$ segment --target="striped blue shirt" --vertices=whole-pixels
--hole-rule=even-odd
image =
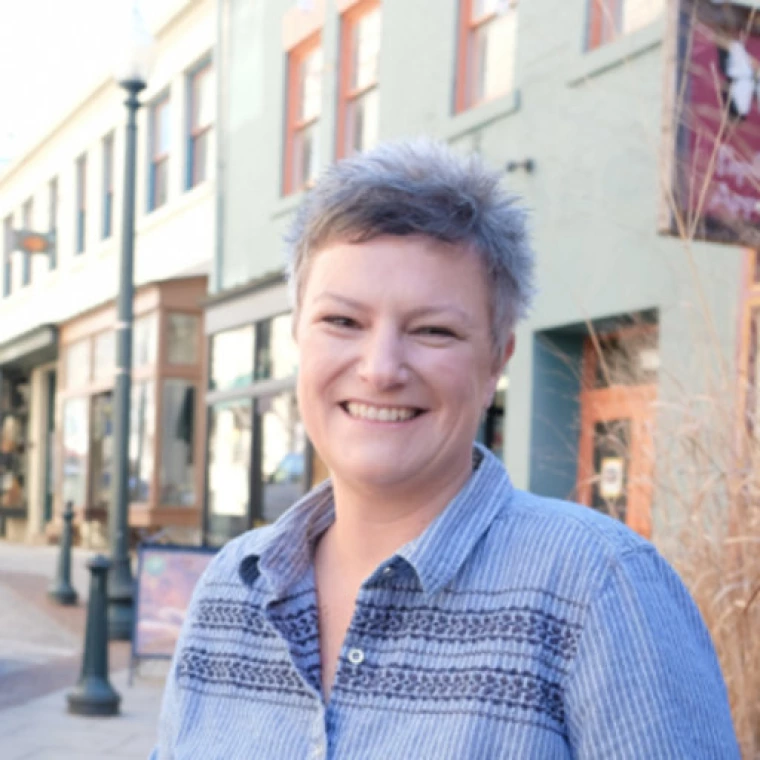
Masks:
[[[381,760],[412,757],[417,760],[599,758],[739,758],[725,688],[708,632],[681,581],[650,544],[619,523],[585,507],[538,497],[513,488],[500,460],[478,446],[476,469],[461,491],[426,531],[381,564],[361,587],[328,704],[322,697],[316,597],[312,558],[313,544],[334,518],[332,491],[328,481],[310,493],[273,525],[241,535],[222,549],[198,584],[168,679],[154,759]]]

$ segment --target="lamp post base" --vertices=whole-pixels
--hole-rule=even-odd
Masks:
[[[111,686],[107,679],[100,677],[89,677],[81,680],[73,690],[67,695],[68,711],[73,714],[87,716],[99,716],[104,717],[118,715],[121,697]]]
[[[71,605],[76,605],[78,600],[78,594],[71,586],[61,585],[57,585],[48,589],[48,595],[59,604],[64,606]]]

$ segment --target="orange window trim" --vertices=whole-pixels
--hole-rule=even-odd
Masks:
[[[474,62],[472,53],[475,34],[485,24],[493,19],[496,15],[495,11],[487,12],[476,18],[472,18],[473,14],[473,0],[461,0],[460,5],[459,31],[455,99],[455,113],[460,113],[481,103],[478,101],[474,101],[469,91]]]
[[[324,25],[326,12],[326,0],[312,0],[312,6],[310,10],[304,10],[295,6],[284,14],[282,26],[282,42],[284,52],[289,54],[297,47],[304,43],[321,30]]]
[[[288,195],[303,189],[294,185],[294,155],[295,137],[300,131],[316,122],[319,117],[314,117],[308,120],[299,120],[299,98],[301,91],[301,63],[321,45],[321,32],[317,32],[290,51],[288,55],[288,86],[285,151],[283,173],[283,194]]]
[[[605,31],[615,18],[618,10],[619,0],[589,0],[590,5],[589,12],[589,23],[587,49],[593,50],[610,41],[614,35],[614,26],[612,27],[613,31],[613,35],[609,37],[605,35]]]
[[[362,88],[352,90],[350,86],[352,71],[351,66],[353,58],[352,31],[360,19],[380,6],[380,0],[360,0],[349,4],[348,9],[342,15],[340,49],[338,119],[336,134],[336,158],[340,159],[346,156],[346,119],[349,103],[353,100],[378,85],[376,81],[368,84]]]

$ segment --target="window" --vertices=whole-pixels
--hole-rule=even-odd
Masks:
[[[102,202],[102,227],[101,234],[103,239],[107,239],[111,237],[112,233],[113,215],[113,179],[114,147],[114,133],[110,133],[102,139],[102,169],[103,173]]]
[[[248,386],[253,382],[254,371],[255,334],[253,325],[248,325],[243,327],[225,331],[214,335],[211,342],[211,357],[210,390],[228,390]]]
[[[116,357],[115,352],[116,347],[115,342],[115,333],[111,329],[98,334],[94,337],[93,350],[93,371],[92,373],[94,382],[110,382],[113,378]]]
[[[67,400],[63,406],[63,433],[62,492],[64,504],[71,502],[74,508],[82,508],[86,506],[87,494],[87,464],[89,444],[89,425],[88,398],[76,398]]]
[[[83,339],[69,345],[66,349],[65,358],[65,388],[71,389],[88,384],[91,376],[90,371],[90,355],[91,345],[89,339]]]
[[[158,345],[158,320],[156,312],[152,312],[135,319],[133,325],[132,355],[134,368],[139,368],[156,364]]]
[[[220,545],[231,538],[247,530],[250,526],[248,515],[249,511],[252,433],[253,429],[253,406],[250,399],[219,403],[211,407],[209,415],[208,464],[208,542],[212,545]]]
[[[170,102],[168,93],[154,103],[150,112],[150,144],[151,156],[150,160],[148,206],[149,211],[159,208],[166,203],[168,192],[168,163],[170,144]]]
[[[29,198],[23,205],[22,210],[22,230],[30,232],[33,228],[33,199]],[[32,279],[31,256],[28,252],[22,252],[22,285],[26,286],[30,284]]]
[[[58,181],[56,177],[50,180],[48,187],[48,229],[51,236],[52,243],[48,253],[48,265],[51,270],[56,268],[57,264],[57,239],[58,217]]]
[[[12,214],[4,219],[3,230],[3,255],[4,259],[3,264],[3,296],[7,297],[12,293],[13,263],[12,255],[14,244],[13,221]]]
[[[183,506],[192,506],[196,503],[195,484],[195,469],[196,387],[185,379],[172,379],[163,380],[162,404],[161,408],[162,420],[161,446],[160,497],[162,505]]]
[[[171,312],[167,316],[166,348],[167,360],[170,365],[192,365],[198,363],[199,351],[199,316],[192,314]]]
[[[150,499],[154,465],[155,437],[155,380],[150,380],[135,382],[132,386],[130,416],[129,462],[129,502],[147,503]]]
[[[318,149],[318,132],[322,98],[323,52],[319,35],[314,35],[289,53],[288,111],[284,179],[284,194],[298,191],[308,186],[316,177],[319,162]]]
[[[86,235],[86,185],[87,163],[86,154],[84,154],[77,159],[76,166],[76,206],[75,229],[76,238],[75,243],[75,252],[79,254],[83,253],[85,249]]]
[[[664,12],[665,0],[589,0],[590,4],[589,13],[589,25],[587,39],[587,49],[594,49],[612,41],[617,38],[631,33],[647,25],[657,19]]]
[[[208,157],[215,106],[214,80],[211,64],[207,62],[189,74],[188,79],[189,105],[189,122],[187,156],[186,188],[191,188],[205,181],[208,175]]]
[[[458,68],[455,111],[459,112],[506,94],[513,89],[517,15],[517,0],[462,0],[460,8],[460,30]]]
[[[378,71],[381,35],[381,10],[379,0],[366,0],[354,6],[344,14],[342,25],[337,156],[341,158],[372,147],[378,140],[379,108]]]
[[[257,323],[219,333],[212,338],[211,389],[207,395],[209,406],[209,419],[206,541],[213,545],[219,545],[254,525],[275,520],[307,490],[310,474],[306,433],[299,415],[294,387],[297,365],[297,355],[291,329],[291,314],[283,314]]]

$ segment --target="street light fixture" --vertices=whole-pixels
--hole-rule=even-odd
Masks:
[[[140,11],[139,4],[136,0],[132,5],[123,57],[119,60],[114,72],[117,82],[126,92],[127,119],[125,141],[124,187],[120,268],[117,305],[115,390],[114,403],[114,475],[109,524],[111,563],[108,582],[108,639],[128,640],[132,637],[133,617],[133,580],[129,551],[129,456],[133,322],[136,148],[137,127],[136,115],[140,105],[138,95],[145,88],[154,55],[154,42]]]

